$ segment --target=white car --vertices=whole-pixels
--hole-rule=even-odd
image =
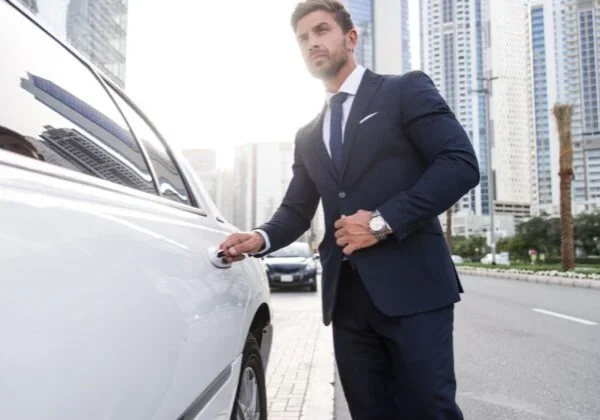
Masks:
[[[265,375],[272,339],[269,284],[259,259],[249,258],[233,265],[224,263],[215,247],[237,229],[224,221],[180,153],[168,145],[141,111],[94,67],[43,29],[25,9],[5,0],[0,0],[0,202],[0,414],[0,419],[89,420],[163,420],[266,419]]]
[[[510,265],[510,261],[508,253],[504,252],[502,253],[496,253],[495,256],[495,263],[498,265]],[[483,264],[492,264],[492,255],[493,254],[489,253],[479,261]]]
[[[459,255],[451,255],[452,260],[454,263],[455,264],[462,264],[464,263],[464,259]]]

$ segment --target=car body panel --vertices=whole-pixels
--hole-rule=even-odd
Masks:
[[[124,418],[130,416],[148,418],[169,418],[198,395],[215,377],[239,355],[242,332],[253,285],[247,282],[243,264],[219,270],[210,264],[207,248],[225,238],[226,231],[205,227],[206,217],[137,199],[124,200],[118,195],[65,181],[14,168],[2,167],[0,181],[2,217],[0,241],[3,257],[0,304],[0,328],[3,332],[3,345],[0,351],[0,375],[14,383],[8,389],[0,386],[0,400],[5,401],[0,410],[6,414],[15,413],[26,404],[44,418]],[[149,411],[138,412],[142,400]],[[69,389],[69,398],[64,398],[65,384]],[[216,346],[206,342],[207,338],[221,344]]]

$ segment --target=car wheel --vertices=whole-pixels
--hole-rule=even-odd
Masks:
[[[311,285],[310,286],[310,291],[312,292],[316,292],[317,290],[317,285],[315,284]]]
[[[265,375],[258,343],[251,333],[246,341],[243,354],[241,371],[234,404],[231,420],[267,420],[266,391]]]

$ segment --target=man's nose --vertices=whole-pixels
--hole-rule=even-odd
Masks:
[[[308,55],[311,56],[315,52],[321,50],[320,45],[319,45],[315,43],[309,43]]]
[[[308,41],[307,44],[309,47],[309,51],[311,54],[313,50],[319,50],[320,48],[320,44],[317,37],[314,35],[310,34],[307,41]]]

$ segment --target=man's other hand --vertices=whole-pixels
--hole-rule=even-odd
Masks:
[[[350,216],[343,216],[335,222],[335,235],[337,245],[343,248],[343,254],[349,255],[358,250],[370,247],[378,243],[377,239],[371,232],[369,225],[372,212],[363,210],[361,210]]]
[[[264,247],[265,243],[264,239],[261,234],[254,232],[245,232],[243,233],[235,233],[230,235],[219,247],[220,250],[224,252],[224,259],[229,262],[241,261],[245,258],[245,254],[256,254]]]

